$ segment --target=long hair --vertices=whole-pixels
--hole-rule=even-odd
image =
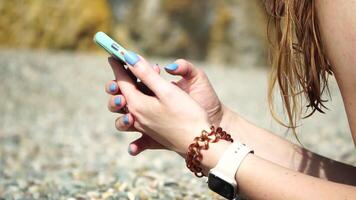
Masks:
[[[287,127],[292,129],[295,135],[298,120],[311,116],[316,111],[323,113],[326,108],[325,103],[327,100],[322,97],[325,92],[330,96],[328,85],[328,78],[332,73],[331,66],[326,56],[323,46],[319,30],[319,25],[315,5],[315,0],[265,0],[266,9],[269,16],[269,20],[267,33],[273,52],[271,57],[272,65],[269,84],[268,95],[269,105],[272,115],[278,122]],[[283,104],[283,108],[289,121],[285,122],[279,117],[275,109],[273,94],[277,84]]]

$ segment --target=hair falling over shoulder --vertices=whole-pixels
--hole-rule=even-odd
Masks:
[[[325,92],[329,95],[328,80],[329,75],[332,75],[332,70],[325,53],[321,39],[315,4],[315,0],[265,0],[266,9],[269,16],[269,22],[267,32],[273,54],[271,54],[272,68],[270,76],[268,96],[269,105],[272,115],[278,122],[287,127],[292,129],[294,134],[296,133],[297,122],[302,118],[310,117],[316,111],[323,113],[326,108],[324,104],[327,100],[321,98]],[[273,94],[277,84],[282,100],[284,109],[287,116],[288,123],[283,122],[275,110]]]

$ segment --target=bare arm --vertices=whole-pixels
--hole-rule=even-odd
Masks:
[[[356,187],[344,184],[341,184],[317,178],[295,171],[274,163],[261,157],[257,154],[249,154],[242,162],[235,176],[236,181],[238,184],[240,195],[246,196],[249,199],[353,199],[356,195]],[[228,146],[230,144],[224,140],[217,143],[211,144],[209,150],[203,153],[203,158],[202,162],[206,169],[205,172],[215,166],[220,156]],[[350,179],[355,179],[355,173],[349,175]],[[278,159],[277,156],[269,156],[269,158]],[[271,152],[270,149],[266,149],[267,152]]]
[[[316,177],[340,183],[343,183],[352,185],[356,185],[356,167],[344,164],[324,157],[300,147],[266,130],[260,128],[245,120],[235,113],[225,108],[224,121],[223,119],[224,124],[222,126],[229,132],[233,133],[236,140],[243,142],[252,148],[257,156],[286,168]]]
[[[344,104],[352,134],[354,143],[356,146],[356,69],[356,0],[317,0],[316,3],[320,25],[320,29],[323,41],[325,47],[330,61],[333,67],[333,71],[334,73],[343,98]]]
[[[356,145],[356,60],[356,0],[316,0],[317,12],[319,20],[322,37],[331,63],[343,98],[354,142]],[[253,148],[258,156],[286,168],[313,176],[332,181],[345,184],[356,185],[356,168],[318,155],[291,143],[265,130],[259,128],[255,126],[229,110],[225,109],[225,117],[223,126],[232,133],[235,133],[236,139],[240,140]]]
[[[356,195],[356,187],[336,183],[316,178],[300,173],[293,171],[277,165],[251,154],[245,158],[241,166],[236,175],[235,179],[238,181],[241,193],[246,195],[250,199],[331,199],[354,199]]]

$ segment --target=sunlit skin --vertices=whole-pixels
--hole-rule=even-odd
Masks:
[[[187,61],[180,59],[174,62],[179,66],[174,70],[165,70],[170,74],[181,77],[181,80],[173,84],[160,77],[158,66],[153,67],[141,56],[138,62],[133,65],[128,65],[130,70],[155,93],[154,97],[142,94],[135,86],[120,64],[110,57],[109,62],[113,70],[116,80],[108,82],[105,90],[111,95],[108,106],[111,112],[121,112],[122,107],[127,106],[129,113],[121,116],[116,120],[116,128],[121,131],[137,131],[142,133],[142,137],[129,144],[130,155],[136,155],[147,149],[165,149],[174,151],[183,156],[195,136],[199,135],[202,129],[208,130],[210,124],[219,125],[232,134],[234,140],[241,141],[254,149],[255,153],[247,156],[242,163],[235,177],[238,183],[241,193],[252,199],[356,199],[356,167],[348,165],[323,157],[296,145],[268,131],[258,127],[244,119],[238,114],[223,105],[217,96],[205,73]],[[334,66],[333,70],[344,102],[353,139],[356,144],[356,74],[356,0],[317,0],[317,7],[321,33],[330,62]],[[204,152],[202,162],[205,173],[215,166],[220,156],[230,143],[221,141],[210,146],[209,150]],[[115,99],[118,95],[120,99],[120,105],[115,105]],[[115,90],[112,84],[116,84]]]

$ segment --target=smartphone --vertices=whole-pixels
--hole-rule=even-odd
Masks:
[[[103,32],[97,32],[94,37],[93,40],[97,45],[101,47],[105,50],[124,66],[127,65],[125,61],[124,56],[127,52],[127,50]],[[137,87],[145,94],[153,96],[154,94],[151,90],[138,79],[133,74],[128,68],[125,68],[125,69],[130,77],[135,82]]]
[[[118,60],[123,63],[125,63],[125,61],[124,56],[126,52],[127,54],[127,50],[120,45],[111,38],[106,34],[103,32],[97,32],[93,38],[94,42],[105,50],[111,55]]]

